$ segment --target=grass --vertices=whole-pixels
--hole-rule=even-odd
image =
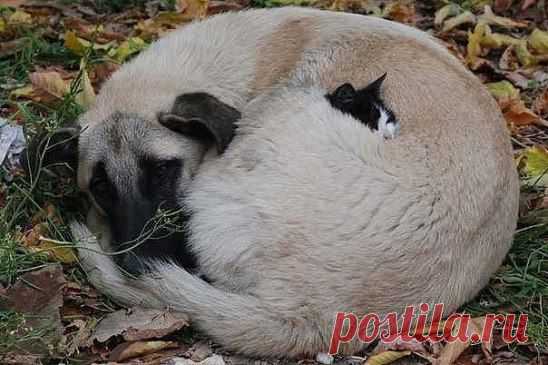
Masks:
[[[476,316],[491,312],[518,311],[529,315],[528,335],[537,348],[548,351],[548,240],[548,211],[537,211],[525,217],[515,237],[513,246],[504,264],[492,279],[489,286],[482,291],[474,301],[462,308]],[[21,233],[30,227],[29,222],[38,214],[42,213],[47,203],[52,203],[61,215],[61,221],[49,219],[47,223],[48,237],[64,242],[71,240],[68,228],[64,223],[79,213],[80,200],[74,182],[57,170],[43,165],[32,181],[20,176],[8,185],[0,185],[0,192],[6,197],[6,202],[0,209],[0,284],[10,286],[21,274],[51,263],[50,257],[42,253],[31,253],[20,245]],[[61,65],[70,70],[78,70],[80,57],[67,50],[61,41],[47,39],[30,29],[20,29],[24,36],[24,47],[13,55],[0,59],[0,106],[16,106],[17,113],[6,116],[12,119],[21,119],[25,121],[25,132],[29,141],[41,131],[52,131],[74,121],[82,111],[74,99],[78,91],[76,85],[67,96],[53,108],[31,101],[21,102],[10,100],[9,95],[11,88],[28,84],[28,74],[38,66]],[[24,315],[8,311],[0,311],[0,354],[17,348],[19,343],[43,335],[43,329],[32,330],[23,337],[12,335],[25,321]],[[117,10],[126,2],[119,0],[102,0],[105,8]],[[257,6],[275,6],[284,4],[284,0],[253,0]],[[73,268],[69,271],[73,280],[84,281],[85,277],[81,271]],[[91,53],[86,56],[89,63],[95,62],[101,56]],[[173,1],[166,1],[166,6],[173,6]]]

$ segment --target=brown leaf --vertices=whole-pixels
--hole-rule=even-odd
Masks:
[[[412,351],[385,351],[378,354],[371,356],[365,361],[364,365],[385,365],[390,364],[399,359],[410,355]]]
[[[506,28],[510,29],[515,28],[524,28],[528,27],[528,22],[522,22],[516,21],[512,19],[500,16],[495,15],[489,5],[485,5],[484,10],[484,14],[480,15],[479,20],[491,25],[495,25]]]
[[[496,13],[500,13],[504,12],[510,8],[513,2],[513,0],[495,0],[494,5],[494,10]]]
[[[501,56],[499,60],[499,67],[503,70],[513,71],[519,68],[519,63],[516,55],[514,46],[510,44],[505,50]]]
[[[109,361],[120,362],[132,358],[149,354],[163,350],[168,349],[178,348],[178,343],[173,341],[136,341],[138,342],[123,343],[115,347],[112,351],[109,356]]]
[[[186,16],[187,20],[190,20],[202,18],[206,16],[208,7],[208,0],[177,0],[176,5],[177,10],[182,13]]]
[[[47,353],[58,345],[62,338],[62,328],[59,310],[63,303],[62,289],[66,282],[61,265],[57,264],[22,275],[0,300],[0,308],[12,310],[30,315],[22,327],[18,329],[17,335],[23,338],[31,328],[36,329],[44,328],[49,330],[39,339],[33,339],[26,342],[22,340],[19,345],[35,354],[40,353]]]
[[[537,96],[532,105],[532,111],[540,115],[548,113],[548,89],[547,87],[544,91]]]
[[[522,100],[514,100],[508,105],[504,106],[503,111],[504,116],[507,121],[508,122],[518,127],[520,127],[536,123],[541,122],[541,118],[531,110],[526,107]]]
[[[388,4],[384,11],[384,16],[388,18],[401,23],[410,24],[414,24],[416,21],[416,12],[414,3],[408,3],[396,2]]]
[[[129,314],[126,310],[122,310],[111,313],[102,319],[97,326],[89,342],[96,341],[102,343],[110,339],[111,337],[121,335],[127,341],[134,341],[155,338],[160,338],[172,333],[188,325],[187,316],[176,312],[172,312],[137,308],[133,308]]]
[[[469,11],[467,11],[455,17],[449,19],[444,22],[444,25],[442,29],[442,32],[448,32],[453,29],[461,25],[466,24],[475,24],[476,22],[476,16],[472,13]]]
[[[470,345],[470,341],[466,342],[462,342],[457,340],[447,344],[441,351],[439,357],[435,360],[435,365],[450,365],[454,363],[459,357]],[[483,326],[483,320],[480,318],[474,318],[469,321],[469,325],[467,329],[467,334],[468,338],[474,334],[481,335]]]

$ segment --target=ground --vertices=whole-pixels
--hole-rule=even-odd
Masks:
[[[345,363],[387,364],[406,355],[437,364],[460,363],[501,363],[548,364],[548,199],[546,195],[548,163],[548,1],[524,0],[409,1],[405,0],[254,0],[217,1],[213,0],[96,0],[31,1],[27,0],[1,0],[0,5],[0,127],[0,265],[0,363],[46,364],[51,363],[132,362],[153,364],[162,363],[242,363],[243,359],[222,352],[188,327],[185,319],[165,313],[121,309],[89,286],[74,254],[74,246],[66,223],[83,211],[81,198],[66,168],[48,166],[45,162],[28,175],[16,163],[23,141],[17,126],[22,126],[27,142],[41,133],[49,133],[73,121],[92,102],[102,83],[111,73],[161,35],[192,20],[221,12],[245,8],[296,5],[379,16],[418,27],[436,36],[485,83],[499,103],[511,132],[516,162],[522,181],[520,220],[513,246],[504,264],[477,298],[460,309],[478,318],[487,313],[524,313],[529,316],[528,343],[508,344],[501,341],[500,330],[496,330],[492,344],[449,346],[428,344],[377,346],[358,357],[335,360]]]

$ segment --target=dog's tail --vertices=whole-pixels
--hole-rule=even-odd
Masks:
[[[139,287],[147,292],[152,292],[166,305],[175,310],[188,314],[194,326],[203,331],[215,341],[226,348],[249,356],[270,357],[297,357],[305,355],[315,355],[320,352],[328,352],[331,323],[322,323],[317,313],[305,312],[303,307],[300,311],[285,311],[276,307],[275,302],[267,303],[253,296],[226,292],[213,286],[173,264],[154,265],[153,273],[139,281]]]
[[[151,265],[151,273],[134,280],[121,273],[110,256],[103,254],[97,240],[89,231],[86,226],[78,223],[71,223],[72,234],[81,245],[78,250],[82,265],[91,283],[101,291],[122,304],[143,306],[158,309],[168,307],[172,310],[189,315],[194,326],[201,330],[225,348],[250,356],[263,357],[291,357],[312,356],[328,350],[335,313],[326,317],[327,313],[319,313],[305,307],[289,309],[278,306],[275,299],[264,301],[254,296],[228,292],[218,289],[174,264],[156,263]],[[353,353],[361,347],[355,340],[341,345],[339,353]]]

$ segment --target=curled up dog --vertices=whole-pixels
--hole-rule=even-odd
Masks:
[[[103,248],[124,239],[132,240],[143,223],[134,214],[115,216],[120,212],[150,211],[165,201],[184,211],[185,233],[166,246],[185,249],[178,257],[193,257],[194,265],[171,263],[149,254],[151,271],[127,261],[121,265],[144,274],[134,280],[122,274],[110,257],[96,253],[99,245],[84,225],[73,224],[74,235],[95,250],[79,252],[94,285],[123,303],[169,308],[188,313],[195,326],[227,348],[247,355],[299,357],[327,351],[335,313],[342,310],[358,314],[400,312],[407,306],[422,303],[444,303],[447,314],[475,296],[502,261],[510,245],[517,217],[518,183],[504,121],[494,101],[477,79],[425,33],[380,19],[310,10],[283,9],[224,15],[185,28],[153,46],[106,84],[96,106],[84,115],[78,147],[78,180],[81,187],[95,203],[88,224],[94,234],[100,234]],[[242,34],[234,46],[212,38],[200,46],[222,50],[214,65],[208,64],[225,84],[184,72],[189,61],[174,63],[169,44],[184,44],[205,28],[212,34]],[[126,93],[127,81],[154,59],[163,62],[167,75],[153,71],[131,81],[139,86]],[[280,62],[264,75],[261,54],[253,51],[258,45],[280,56]],[[365,89],[387,71],[379,97],[362,98]],[[339,351],[349,354],[362,348],[358,342],[348,342]],[[240,65],[244,45],[256,63]],[[234,76],[220,66],[235,65],[246,71]],[[388,127],[390,120],[401,123],[399,134],[390,139],[397,126]],[[191,87],[173,86],[188,79]],[[113,198],[101,200],[101,193]],[[292,32],[275,31],[290,27]]]

